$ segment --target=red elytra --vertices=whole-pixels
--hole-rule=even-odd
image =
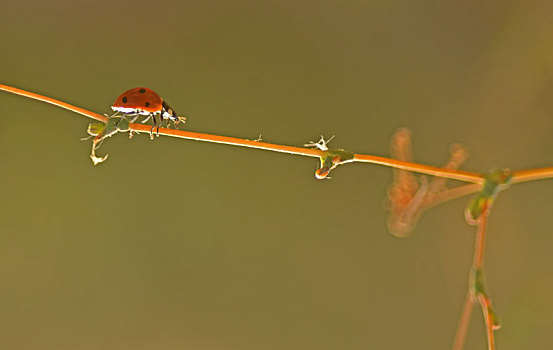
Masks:
[[[186,117],[179,117],[173,109],[154,91],[148,88],[142,87],[138,87],[126,91],[123,93],[116,99],[111,108],[115,111],[130,115],[144,115],[149,116],[142,122],[145,122],[152,117],[154,121],[154,128],[159,126],[164,119],[168,119],[171,120],[177,124],[185,121]],[[157,121],[156,116],[160,117],[160,121]],[[132,122],[137,119],[135,117]]]

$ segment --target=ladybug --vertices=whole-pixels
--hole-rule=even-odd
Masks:
[[[185,123],[186,117],[179,117],[173,109],[155,92],[148,88],[142,87],[138,87],[126,91],[119,96],[112,105],[112,110],[126,114],[130,116],[136,116],[130,121],[133,122],[137,119],[139,115],[144,115],[148,117],[142,121],[144,123],[153,117],[154,124],[150,132],[153,136],[153,131],[157,126],[157,132],[165,119],[172,121],[177,125],[181,122]],[[159,120],[155,118],[159,116]]]

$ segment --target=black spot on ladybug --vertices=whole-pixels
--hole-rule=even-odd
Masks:
[[[146,90],[143,88],[142,88],[138,91],[141,93],[145,93]]]
[[[127,97],[123,97],[122,101],[123,103],[127,103]]]
[[[146,107],[149,107],[150,105],[149,101],[148,103],[147,101],[145,104]]]

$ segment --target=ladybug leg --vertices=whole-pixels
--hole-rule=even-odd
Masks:
[[[157,135],[159,138],[159,129],[161,125],[162,127],[164,119],[163,116],[163,114],[160,114],[159,119],[160,120],[156,123],[157,128],[156,133],[157,131]]]
[[[134,117],[130,120],[130,123],[133,123],[138,119],[139,115],[137,114],[133,115],[129,115]]]
[[[143,123],[147,123],[145,122],[149,121],[149,119],[153,116],[150,114],[148,114],[146,118],[141,122]]]
[[[135,113],[132,113],[128,114],[124,114],[119,118],[121,118],[117,125],[117,129],[119,127],[123,119],[126,119],[130,122],[128,123],[133,123],[138,119],[139,115],[140,114]]]
[[[153,122],[154,124],[150,130],[150,138],[153,139],[154,137],[154,136],[153,132],[157,124],[156,116],[152,114],[150,115],[149,114],[148,120],[151,115],[152,119],[153,117]],[[158,133],[159,131],[159,126],[158,128]]]
[[[122,121],[125,117],[123,116],[121,116],[117,124],[116,125],[116,129],[119,129],[119,127]]]

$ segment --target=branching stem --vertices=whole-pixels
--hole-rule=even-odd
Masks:
[[[477,191],[484,182],[484,177],[480,173],[437,167],[372,155],[355,154],[353,158],[345,162],[357,162],[377,164],[414,172],[472,183],[472,184],[449,189],[445,195],[433,198],[423,206],[427,207]],[[317,149],[280,145],[252,140],[166,128],[159,128],[158,134],[180,138],[204,141],[273,151],[285,153],[319,158],[327,156],[327,152]],[[481,291],[474,296],[473,291],[469,288],[454,342],[453,349],[458,350],[462,349],[474,303],[478,301],[482,308],[486,324],[489,350],[495,350],[494,333],[494,327],[499,327],[493,323],[491,311],[491,301],[487,294]],[[55,99],[9,86],[0,84],[0,90],[52,104],[69,110],[101,122],[107,123],[108,118],[99,114],[69,104]],[[474,258],[472,266],[473,271],[483,269],[487,219],[489,212],[488,204],[485,203],[478,227],[475,245]],[[542,168],[514,171],[511,184],[543,179],[553,178],[553,167],[546,167]],[[151,126],[142,124],[129,124],[130,132],[137,132],[150,133]]]

